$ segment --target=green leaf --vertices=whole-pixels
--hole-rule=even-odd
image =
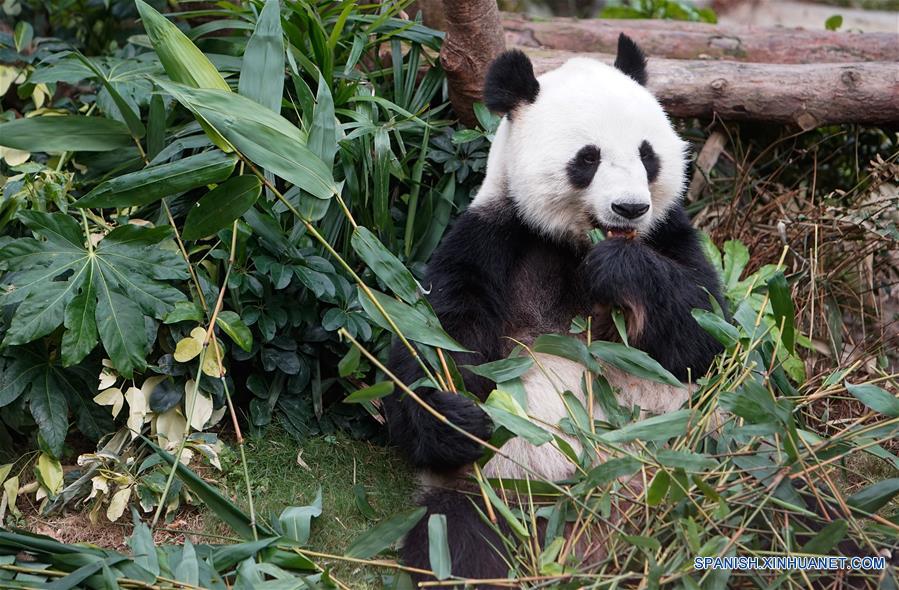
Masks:
[[[168,163],[149,167],[105,181],[74,203],[78,207],[127,207],[152,203],[164,197],[183,192],[200,186],[223,181],[231,175],[236,163],[236,158],[232,155],[227,155],[217,150],[213,150]]]
[[[592,371],[597,372],[599,368],[591,356],[587,346],[579,339],[559,334],[546,334],[538,337],[533,343],[532,350],[535,352],[554,355],[579,363]]]
[[[876,513],[878,510],[887,505],[893,497],[899,495],[899,478],[891,478],[873,484],[847,498],[847,503],[853,507],[868,513]]]
[[[236,344],[245,351],[250,352],[252,348],[253,340],[252,332],[245,324],[238,314],[232,311],[221,311],[216,318],[216,323],[232,340]]]
[[[701,327],[723,345],[728,348],[732,346],[739,341],[740,334],[737,328],[719,316],[707,310],[698,308],[691,311],[693,317]]]
[[[342,377],[347,377],[356,372],[359,366],[361,355],[359,348],[355,346],[351,346],[347,352],[338,363],[338,374]]]
[[[66,307],[73,298],[79,285],[83,280],[83,276],[80,272],[73,281],[49,282],[44,284],[43,289],[31,293],[18,307],[6,333],[3,342],[4,346],[24,344],[46,335],[63,323]]]
[[[238,92],[277,113],[280,113],[285,73],[284,43],[279,6],[279,0],[266,0],[262,10],[259,15],[254,31],[247,43],[240,72]]]
[[[21,53],[23,49],[29,47],[33,39],[34,31],[33,26],[28,22],[23,20],[17,23],[14,32],[14,43],[16,52]]]
[[[684,435],[690,418],[691,411],[686,409],[652,417],[625,425],[619,429],[603,433],[596,437],[601,441],[613,443],[629,442],[634,440],[649,441],[664,441],[670,438]]]
[[[606,461],[588,472],[586,479],[586,485],[590,487],[604,486],[622,477],[627,477],[632,475],[641,468],[641,464],[638,460],[631,457],[618,457]]]
[[[65,152],[108,151],[121,149],[133,146],[133,140],[127,126],[120,122],[107,118],[70,115],[66,116],[40,116],[17,119],[0,125],[0,145],[30,152],[49,152],[54,153]]]
[[[135,112],[131,105],[124,99],[107,75],[88,58],[76,50],[73,55],[89,69],[93,72],[94,76],[99,80],[111,97],[115,105],[133,137],[139,139],[145,135],[146,130],[141,121],[139,111]]]
[[[394,390],[394,383],[391,381],[385,381],[357,390],[342,400],[345,403],[360,403],[384,397],[391,394]]]
[[[869,408],[877,412],[893,418],[899,417],[899,398],[893,395],[881,388],[871,384],[860,384],[856,385],[845,382],[845,386],[848,392]]]
[[[683,469],[688,472],[701,473],[713,468],[718,464],[715,460],[705,455],[686,450],[661,449],[655,453],[655,459],[662,465],[672,468],[678,468]]]
[[[216,88],[221,90],[230,91],[229,86],[206,56],[172,23],[168,19],[142,0],[135,0],[144,27],[156,53],[168,76],[176,82],[199,88]]]
[[[802,547],[799,552],[805,554],[829,555],[831,551],[845,536],[848,531],[849,526],[847,521],[842,519],[837,519],[827,525]]]
[[[377,516],[367,499],[367,494],[364,484],[358,483],[353,486],[354,499],[357,508],[364,517],[373,521]]]
[[[746,246],[742,242],[735,240],[730,240],[724,243],[723,270],[723,280],[726,291],[729,291],[739,283],[739,278],[749,261],[749,252]]]
[[[308,542],[311,532],[311,523],[313,518],[319,517],[322,513],[322,488],[319,487],[315,498],[311,504],[307,506],[297,507],[289,507],[283,510],[279,518],[279,521],[286,537],[304,545]]]
[[[429,516],[428,525],[428,538],[429,560],[431,568],[435,576],[439,580],[443,580],[449,577],[452,573],[452,564],[448,540],[447,523],[445,514],[433,514]]]
[[[373,295],[402,332],[404,336],[410,340],[456,352],[466,352],[465,348],[442,330],[436,317],[428,310],[423,310],[419,307],[412,307],[387,295],[371,289]],[[358,298],[363,308],[373,322],[385,329],[393,331],[390,325],[384,317],[364,292],[360,289],[358,293]]]
[[[153,538],[152,533],[146,524],[142,522],[136,509],[132,507],[133,523],[133,531],[128,542],[134,556],[134,562],[156,577],[160,574],[160,565],[156,547]]]
[[[94,275],[96,283],[95,289],[98,295],[98,304],[96,308],[96,322],[101,341],[114,366],[122,376],[130,378],[135,370],[142,371],[146,366],[145,358],[147,341],[142,311],[133,299],[113,289],[104,273],[100,272]]]
[[[508,506],[496,493],[488,482],[479,480],[478,482],[481,490],[487,497],[489,501],[494,508],[504,519],[514,532],[523,537],[530,537],[530,533],[526,526],[515,516]]]
[[[426,508],[418,507],[411,510],[397,514],[373,527],[362,534],[350,545],[345,554],[348,557],[359,559],[368,559],[393,545],[408,532],[422,519],[426,512]]]
[[[69,251],[83,252],[85,238],[80,225],[70,216],[59,213],[46,213],[34,210],[20,211],[18,217],[26,226],[37,234],[45,238],[52,244]]]
[[[182,301],[175,304],[173,309],[169,313],[165,315],[163,323],[170,324],[186,321],[191,321],[197,323],[203,322],[203,313],[195,303],[191,301]]]
[[[199,585],[199,564],[194,546],[186,537],[181,552],[181,558],[174,571],[175,579],[181,582],[195,586]]]
[[[421,299],[417,283],[411,273],[394,254],[385,247],[371,231],[359,225],[354,231],[351,238],[352,247],[359,256],[383,283],[401,299],[410,305]]]
[[[333,98],[329,86],[320,74],[319,78],[312,123],[308,140],[308,146],[310,150],[322,159],[327,168],[331,170],[338,149],[335,112]]]
[[[14,359],[8,359],[3,365],[0,374],[0,407],[8,405],[25,393],[32,382],[46,367],[46,359],[42,356],[37,354],[29,347],[21,347],[16,349]]]
[[[531,421],[523,409],[508,393],[500,390],[494,390],[484,404],[480,406],[491,418],[495,424],[502,426],[536,446],[544,444],[553,440],[553,435]]]
[[[838,14],[834,14],[826,19],[825,24],[825,28],[829,31],[837,31],[842,25],[844,20],[842,15]]]
[[[629,347],[619,343],[596,341],[589,346],[590,352],[602,361],[623,371],[642,378],[677,387],[683,387],[682,383],[668,371],[646,353],[638,349]]]
[[[67,395],[78,395],[77,390],[73,392],[65,381],[61,382],[57,379],[56,373],[48,368],[34,380],[31,386],[29,398],[31,412],[42,436],[48,447],[56,458],[62,455],[65,438],[68,431],[68,410]]]
[[[463,365],[464,368],[475,374],[491,380],[495,383],[500,383],[521,377],[525,373],[533,366],[534,362],[533,358],[529,356],[523,356],[503,359],[478,365]]]
[[[209,236],[230,225],[244,214],[256,201],[261,193],[261,181],[254,175],[241,175],[227,180],[203,196],[189,212],[182,233],[182,238],[186,240],[194,240]]]
[[[795,343],[794,310],[790,288],[782,271],[779,271],[767,281],[769,297],[774,315],[775,324],[781,332],[781,339],[787,351],[792,354],[794,350]]]
[[[160,86],[223,136],[238,150],[257,165],[321,199],[328,199],[338,193],[330,170],[305,144],[302,132],[286,119],[267,109],[260,109],[258,103],[239,95],[218,90],[193,89],[185,86],[157,80]]]
[[[668,491],[670,484],[671,478],[668,472],[660,469],[656,472],[647,489],[646,494],[646,499],[647,505],[654,507],[660,505]]]
[[[96,266],[90,265],[87,269],[87,274],[81,286],[80,291],[70,302],[65,310],[64,323],[66,330],[62,339],[62,361],[64,366],[71,366],[80,363],[94,348],[98,341],[98,334],[96,320],[97,294],[95,290],[96,283],[92,277]]]

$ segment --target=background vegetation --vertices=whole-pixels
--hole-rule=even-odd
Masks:
[[[378,369],[394,332],[417,344],[435,382],[464,387],[451,361],[444,367],[437,354],[459,347],[440,328],[416,283],[431,252],[479,183],[495,118],[479,107],[479,130],[454,126],[437,57],[442,37],[393,4],[361,5],[351,2],[263,2],[207,4],[162,16],[163,3],[17,1],[0,7],[9,26],[0,30],[0,146],[3,318],[0,322],[0,448],[7,457],[1,513],[11,527],[78,511],[96,524],[135,519],[128,558],[113,541],[103,549],[70,546],[22,532],[0,532],[0,578],[21,585],[58,577],[59,586],[224,585],[286,587],[409,583],[394,567],[371,561],[422,516],[410,503],[410,477],[389,453],[362,440],[384,443],[378,399],[401,387]],[[572,482],[480,482],[490,515],[510,523],[511,575],[542,585],[620,584],[644,578],[673,586],[726,587],[732,574],[757,585],[771,580],[742,572],[692,573],[692,555],[834,552],[848,542],[869,554],[899,538],[896,369],[897,144],[888,130],[834,127],[810,132],[683,121],[681,131],[699,147],[713,134],[724,134],[724,152],[711,167],[696,166],[688,206],[709,236],[707,251],[722,271],[733,315],[696,315],[729,349],[700,385],[690,409],[641,422],[633,408],[620,408],[602,378],[599,360],[661,382],[674,379],[648,357],[619,343],[584,343],[564,336],[546,337],[533,347],[578,359],[596,374],[589,387],[610,418],[594,424],[576,401],[562,430],[581,440],[585,452],[574,453],[515,398],[517,376],[533,364],[527,351],[484,370],[502,385],[485,406],[500,428],[490,446],[516,435],[561,448],[579,469]],[[568,539],[593,534],[598,521],[617,523],[608,554],[578,564]],[[712,437],[704,432],[721,408],[734,416]],[[536,516],[549,518],[551,532],[541,545],[532,526]],[[853,579],[855,583],[886,584],[893,569]],[[682,2],[631,5],[630,9],[676,11]],[[632,474],[646,484],[638,502],[628,502]],[[431,567],[449,577],[444,555],[435,554]],[[194,469],[172,468],[174,454]],[[446,544],[438,523],[431,543]]]

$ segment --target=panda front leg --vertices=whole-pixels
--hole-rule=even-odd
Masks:
[[[718,277],[698,249],[691,249],[685,263],[666,256],[638,239],[613,238],[597,243],[589,252],[584,262],[585,277],[592,304],[603,308],[616,307],[623,309],[629,321],[630,344],[646,352],[681,381],[694,380],[704,374],[721,348],[720,344],[697,323],[691,313],[694,308],[710,309],[709,293],[720,299]]]

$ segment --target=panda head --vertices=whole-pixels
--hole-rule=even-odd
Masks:
[[[655,97],[646,88],[646,60],[640,48],[629,38],[621,34],[614,68],[589,58],[573,58],[559,68],[535,78],[531,61],[519,50],[503,52],[491,65],[486,80],[484,95],[487,107],[503,116],[491,148],[485,180],[472,206],[509,206],[509,198],[527,224],[543,234],[567,241],[587,242],[590,230],[598,227],[608,234],[629,233],[645,234],[679,198],[684,186],[686,144],[680,139]]]

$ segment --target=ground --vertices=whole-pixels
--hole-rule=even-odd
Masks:
[[[309,547],[319,553],[341,555],[353,540],[376,522],[364,516],[357,504],[353,486],[361,483],[377,521],[409,507],[415,486],[414,476],[394,450],[369,442],[353,440],[343,433],[309,439],[301,444],[283,431],[272,429],[263,438],[247,440],[246,452],[249,474],[257,514],[264,518],[276,517],[285,507],[311,504],[320,485],[324,502],[322,515],[313,521]],[[43,518],[23,505],[27,517],[27,529],[71,543],[86,542],[117,549],[126,549],[125,539],[132,529],[126,518],[112,524],[102,518],[97,525],[91,525],[85,511]],[[171,523],[156,530],[157,542],[182,542],[186,534],[195,542],[216,543],[216,536],[231,536],[230,530],[214,515],[201,507],[180,511]],[[223,471],[202,470],[205,478],[222,486],[227,494],[247,508],[245,485],[236,445],[223,456]],[[380,574],[391,570],[359,566],[338,560],[316,559],[322,565],[333,566],[333,575],[355,589],[382,588]]]

